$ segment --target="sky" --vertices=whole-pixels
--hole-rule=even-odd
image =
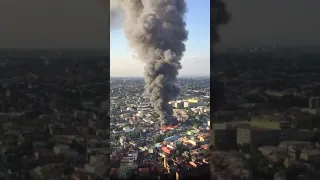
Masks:
[[[280,45],[285,46],[308,45],[320,45],[320,8],[320,0],[226,0],[227,4],[227,9],[232,13],[232,21],[227,25],[220,28],[221,36],[221,46],[234,46],[239,47],[243,46],[264,45]]]
[[[183,67],[180,71],[179,76],[208,76],[210,73],[210,0],[186,0],[188,8],[188,11],[186,15],[186,19],[187,29],[189,32],[189,36],[186,42],[186,51],[184,56],[181,62]],[[121,28],[116,30],[111,30],[110,35],[110,71],[111,77],[128,77],[132,76],[137,77],[143,77],[143,65],[141,61],[133,58],[134,51],[129,47]]]
[[[27,48],[38,49],[36,48],[47,49],[81,48],[100,49],[107,49],[109,46],[109,13],[107,4],[102,2],[107,0],[105,0],[0,0],[0,22],[1,26],[0,31],[0,48]]]

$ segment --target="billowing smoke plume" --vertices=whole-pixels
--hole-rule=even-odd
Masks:
[[[110,25],[111,29],[118,28],[120,28],[122,24],[123,18],[123,12],[121,8],[121,0],[110,0]]]
[[[223,25],[228,23],[231,17],[229,13],[227,12],[225,3],[219,0],[213,0],[211,3],[211,15],[212,13],[211,20],[212,30],[213,34],[211,34],[213,42],[211,43],[214,45],[219,42],[220,38],[219,32],[218,32],[220,24],[221,25]]]
[[[227,12],[225,3],[219,0],[212,0],[210,5],[211,7],[211,38],[212,52],[214,52],[214,48],[217,43],[219,42],[220,38],[219,32],[218,31],[220,26],[228,23],[231,17],[229,13]],[[214,113],[220,108],[220,106],[224,99],[224,88],[222,83],[215,77],[211,76],[211,87],[210,87],[212,95],[213,102],[211,105],[211,112]],[[213,60],[212,62],[211,60],[211,64],[214,64]],[[213,55],[213,53],[210,54]],[[215,57],[210,57],[213,58]]]
[[[145,63],[145,71],[144,75],[145,79],[145,94],[149,97],[153,107],[160,117],[161,121],[165,124],[171,124],[172,108],[168,103],[168,102],[176,99],[180,92],[179,88],[176,85],[176,79],[180,68],[181,70],[181,59],[185,50],[185,46],[184,41],[187,41],[188,33],[186,29],[186,24],[184,20],[184,16],[186,12],[186,4],[184,0],[121,0],[121,6],[124,17],[123,27],[130,46],[134,49],[137,54],[137,57]]]

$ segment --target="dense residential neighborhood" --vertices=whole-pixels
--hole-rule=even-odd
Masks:
[[[224,101],[220,110],[212,115],[211,134],[211,177],[218,179],[302,179],[319,179],[320,175],[319,162],[320,153],[319,108],[319,85],[318,81],[320,77],[318,70],[320,65],[318,60],[319,56],[318,51],[300,48],[291,48],[260,47],[256,48],[230,49],[217,55],[217,71],[216,76],[224,86]]]
[[[178,79],[178,83],[181,90],[180,100],[170,102],[173,110],[173,117],[179,122],[175,125],[169,126],[162,126],[157,116],[148,100],[143,97],[143,78],[111,78],[111,104],[110,141],[111,145],[110,170],[110,176],[115,178],[128,179],[133,177],[150,179],[155,178],[167,179],[170,178],[178,178],[182,179],[201,176],[209,173],[210,151],[209,153],[210,129],[210,83],[209,78],[193,77],[183,77]]]
[[[106,100],[108,99],[109,87],[104,74],[108,73],[106,68],[104,52],[86,52],[82,51],[68,52],[37,51],[23,52],[8,51],[0,53],[5,58],[1,61],[0,80],[0,105],[1,109],[0,116],[0,140],[1,154],[0,179],[44,179],[48,180],[59,179],[77,180],[81,179],[106,179],[109,175],[109,157],[110,151],[108,110]]]

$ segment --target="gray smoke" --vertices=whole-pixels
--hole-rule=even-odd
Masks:
[[[145,80],[145,94],[150,100],[155,110],[159,115],[161,121],[165,124],[171,123],[172,107],[167,103],[176,99],[180,92],[179,88],[176,85],[176,81],[179,69],[182,69],[180,61],[185,51],[185,46],[184,41],[187,41],[188,33],[186,29],[186,24],[184,20],[184,16],[186,12],[186,2],[183,0],[122,0],[120,4],[123,11],[124,19],[123,25],[124,31],[130,46],[134,49],[137,54],[137,57],[145,63],[145,70],[144,74]]]
[[[220,38],[219,32],[218,31],[220,26],[226,24],[230,21],[231,16],[230,13],[227,12],[225,3],[219,0],[213,0],[211,3],[211,15],[212,13],[211,20],[212,21],[211,23],[212,27],[211,27],[213,34],[211,34],[213,42],[212,43],[213,46],[217,43],[219,42]]]
[[[123,12],[121,8],[121,0],[110,0],[110,28],[112,29],[116,28],[120,28],[122,24],[123,20]]]
[[[228,23],[230,20],[231,15],[227,12],[225,3],[219,0],[212,0],[210,5],[211,7],[211,37],[212,35],[211,41],[212,47],[211,51],[213,52],[211,54],[213,57],[214,53],[214,49],[215,45],[219,42],[220,38],[219,32],[218,31],[220,26]],[[217,78],[216,76],[215,78],[213,72],[210,78],[211,78],[211,86],[210,88],[212,95],[213,102],[211,104],[211,113],[214,113],[219,110],[220,107],[224,99],[224,89],[223,85]],[[210,61],[212,62],[210,63],[214,65],[214,61]]]

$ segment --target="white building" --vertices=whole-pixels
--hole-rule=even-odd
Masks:
[[[120,143],[122,146],[125,145],[126,141],[127,140],[125,136],[121,136],[120,139],[119,137]]]
[[[132,129],[128,127],[125,127],[123,128],[124,132],[128,133],[131,132],[135,131],[134,130],[134,128],[132,128]]]
[[[138,151],[130,151],[128,155],[130,162],[132,161],[136,161],[138,158]]]

